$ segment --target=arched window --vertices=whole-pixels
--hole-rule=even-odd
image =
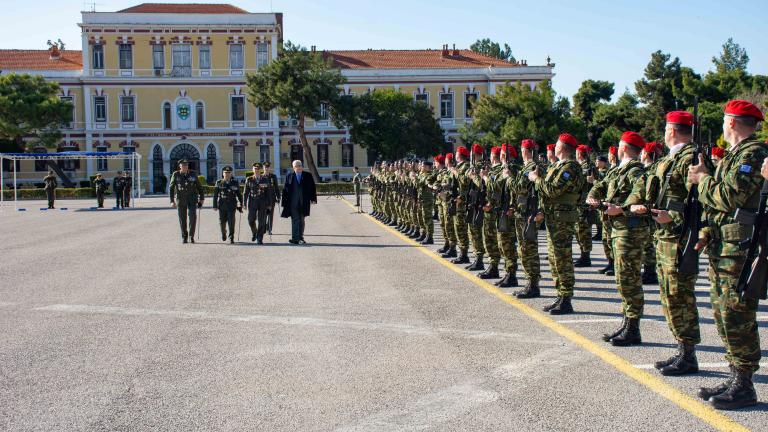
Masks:
[[[161,193],[165,192],[165,187],[167,182],[167,178],[164,174],[163,161],[162,149],[160,145],[155,145],[152,152],[153,185],[153,193]]]
[[[199,129],[204,129],[205,127],[205,117],[204,106],[202,102],[197,102],[195,111],[196,113],[196,128]]]
[[[206,179],[208,183],[215,183],[217,176],[217,158],[216,149],[213,144],[209,144],[207,148],[206,173]]]
[[[342,146],[342,167],[350,167],[354,166],[354,145],[351,143],[343,143]]]
[[[171,110],[171,105],[169,102],[165,102],[163,106],[163,128],[166,129],[172,129]]]
[[[328,144],[317,144],[317,167],[328,168],[329,164]]]
[[[240,144],[233,145],[233,164],[235,169],[245,169],[245,146]]]

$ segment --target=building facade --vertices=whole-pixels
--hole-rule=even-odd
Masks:
[[[247,101],[246,75],[257,71],[275,59],[284,36],[283,17],[281,13],[250,13],[230,5],[180,4],[143,4],[117,12],[82,12],[82,50],[0,50],[0,72],[40,74],[61,84],[61,98],[71,101],[75,108],[71,122],[62,128],[63,138],[57,150],[112,151],[136,151],[142,155],[142,188],[145,193],[164,193],[170,174],[180,159],[190,159],[192,167],[211,182],[219,177],[222,166],[233,165],[241,176],[254,161],[270,161],[279,177],[286,173],[292,160],[304,158],[293,119],[280,118],[275,110],[262,110]],[[390,88],[412,95],[414,99],[431,105],[444,130],[448,149],[456,143],[459,128],[472,120],[472,105],[482,94],[493,94],[497,86],[520,81],[532,85],[553,76],[551,63],[541,66],[505,62],[466,50],[449,49],[447,45],[438,50],[375,50],[322,52],[348,79],[339,92],[350,95]],[[365,150],[351,142],[348,131],[337,129],[326,115],[306,122],[307,137],[322,179],[349,179],[353,166],[367,166],[374,162]],[[62,169],[74,180],[82,180],[97,172],[109,174],[126,168],[129,162],[98,160],[78,162],[62,162]],[[20,182],[37,181],[45,167],[33,162],[21,162]],[[53,151],[35,147],[34,152]]]

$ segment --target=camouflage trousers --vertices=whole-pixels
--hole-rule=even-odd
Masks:
[[[603,214],[601,214],[602,226],[603,231],[602,242],[607,260],[614,260],[613,253],[611,246],[611,240],[612,228],[610,223],[606,220],[606,216]]]
[[[575,283],[574,265],[572,257],[572,245],[574,234],[575,224],[574,217],[567,221],[555,219],[554,214],[545,215],[545,220],[548,244],[548,258],[550,263],[552,276],[558,296],[565,297],[572,297]]]
[[[532,282],[538,282],[540,279],[540,259],[538,251],[538,240],[526,240],[524,234],[527,221],[527,218],[515,217],[515,226],[516,236],[518,240],[518,253],[527,279]]]
[[[497,212],[493,211],[484,212],[483,216],[482,237],[484,249],[483,249],[489,256],[491,265],[498,265],[501,257],[498,242],[497,219]]]
[[[649,227],[647,236],[644,240],[645,244],[643,250],[643,264],[645,268],[650,269],[656,269],[656,257],[654,237],[655,236],[656,228],[655,223],[652,222]]]
[[[497,232],[497,241],[502,257],[504,258],[505,264],[504,268],[507,273],[515,274],[517,270],[518,255],[517,246],[517,239],[515,229],[511,229],[505,232],[501,231]]]
[[[643,242],[647,232],[647,227],[642,227],[625,230],[612,230],[611,240],[614,257],[615,277],[619,294],[622,300],[622,313],[625,317],[635,319],[643,317],[644,297],[641,273],[643,254],[643,249],[636,246]]]
[[[726,348],[726,359],[734,366],[739,369],[753,372],[758,370],[761,353],[756,314],[758,303],[756,299],[742,298],[735,290],[739,277],[740,272],[745,262],[745,252],[734,251],[739,245],[731,245],[723,246],[723,242],[715,241],[708,246],[709,264],[710,295],[714,318],[718,332]],[[728,256],[723,256],[724,248],[728,249]]]
[[[664,315],[671,332],[677,341],[691,345],[695,345],[701,342],[698,312],[696,304],[695,283],[698,275],[679,275],[676,266],[679,239],[658,239],[655,243],[656,253],[657,272],[659,277],[661,302]]]
[[[445,201],[439,201],[439,219],[441,224],[442,232],[444,237],[448,242],[451,247],[456,247],[457,243],[456,232],[454,226],[453,217],[449,215],[449,202]]]
[[[458,246],[461,251],[465,252],[469,249],[468,226],[466,219],[467,217],[466,206],[464,205],[457,205],[456,214],[452,217]]]
[[[588,210],[579,208],[578,213],[578,219],[575,225],[577,241],[580,247],[581,253],[591,253],[592,249],[592,242],[591,225],[588,220],[587,215]]]
[[[428,198],[428,199],[420,201],[419,210],[419,224],[422,230],[430,236],[432,236],[434,232],[434,222],[433,218],[434,208],[435,203],[433,199]]]

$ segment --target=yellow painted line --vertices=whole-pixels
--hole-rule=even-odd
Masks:
[[[672,402],[713,427],[721,431],[749,431],[749,429],[706,404],[693,397],[687,395],[658,377],[634,366],[623,358],[564,325],[557,322],[547,315],[512,296],[505,293],[497,287],[479,278],[470,272],[452,264],[448,261],[437,256],[432,251],[365,213],[365,216],[407,243],[419,246],[417,249],[438,263],[483,289],[508,304],[512,306],[550,330],[562,336],[596,356],[622,373]],[[355,206],[344,198],[344,202],[354,210]]]

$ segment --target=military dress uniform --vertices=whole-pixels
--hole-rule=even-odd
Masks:
[[[102,178],[101,174],[97,174],[96,179],[95,177],[94,183],[97,201],[97,208],[103,208],[104,204],[105,194],[107,190],[107,182]]]
[[[54,209],[55,199],[55,191],[58,186],[58,182],[55,176],[51,170],[47,176],[43,178],[44,188],[46,194],[48,205],[48,209]]]
[[[545,178],[538,177],[535,181],[535,186],[541,200],[541,207],[544,217],[548,241],[548,255],[552,274],[558,296],[556,301],[543,309],[553,315],[573,313],[571,301],[575,284],[574,263],[572,259],[572,245],[576,223],[578,218],[578,206],[585,180],[581,166],[574,160],[563,159],[552,165]],[[565,133],[558,139],[575,150],[578,144],[575,137]]]
[[[124,208],[123,202],[124,196],[125,179],[120,172],[113,180],[113,192],[115,196],[116,201],[115,208]]]
[[[214,191],[213,200],[213,208],[217,210],[219,214],[219,220],[222,237],[222,241],[227,240],[227,226],[229,229],[229,237],[230,243],[234,243],[234,236],[236,211],[242,212],[243,198],[238,181],[233,176],[229,180],[221,179],[217,180]],[[232,168],[228,166],[223,168],[223,172],[232,172]]]
[[[184,173],[180,171],[176,171],[171,175],[170,188],[170,202],[175,205],[178,211],[178,216],[183,243],[187,243],[188,239],[193,243],[196,228],[197,216],[196,212],[197,208],[202,208],[204,200],[204,191],[197,176],[191,170]],[[178,163],[184,165],[188,164],[187,160],[183,160]]]
[[[263,237],[267,230],[267,212],[271,203],[274,203],[274,188],[271,179],[267,176],[259,174],[247,177],[245,184],[244,197],[244,206],[248,208],[248,213],[247,220],[252,232],[252,241],[256,241],[261,245],[263,242]],[[257,163],[253,166],[261,169],[261,165]]]
[[[268,206],[267,213],[267,232],[271,237],[274,223],[274,210],[276,206],[277,206],[281,199],[281,187],[280,189],[277,176],[273,172],[269,172],[264,175],[269,178],[272,186],[272,190],[273,202]],[[272,166],[268,161],[263,164],[265,168],[269,168]]]

